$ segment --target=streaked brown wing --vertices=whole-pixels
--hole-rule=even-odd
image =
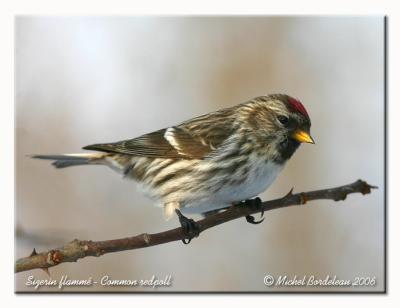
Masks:
[[[214,149],[205,143],[201,141],[201,139],[191,134],[180,128],[172,127],[173,128],[164,129],[151,133],[143,135],[135,139],[125,140],[113,143],[97,144],[89,145],[82,148],[86,150],[92,150],[115,153],[146,157],[161,158],[197,159],[201,159],[206,155],[213,151]]]
[[[182,123],[178,127],[190,132],[191,135],[195,136],[203,143],[207,144],[212,151],[214,151],[220,147],[233,133],[234,129],[235,115],[235,107],[229,107],[231,108],[222,109],[218,111],[207,114],[194,118]]]
[[[137,138],[110,143],[97,144],[89,145],[82,148],[88,150],[94,150],[99,151],[116,153],[133,155],[137,156],[156,157],[175,158],[180,156],[177,152],[169,143],[164,137],[166,129],[162,129],[148,134],[143,135]]]
[[[133,139],[125,140],[113,143],[97,144],[85,146],[83,149],[115,153],[126,154],[137,156],[159,158],[201,159],[213,152],[232,134],[232,123],[235,118],[227,116],[227,112],[230,108],[195,118],[185,122],[177,126],[159,130]]]

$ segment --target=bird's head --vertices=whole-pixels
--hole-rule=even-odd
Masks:
[[[275,157],[279,161],[284,161],[291,157],[301,143],[315,143],[310,134],[311,121],[306,109],[300,101],[287,95],[281,94],[275,94],[271,95],[258,97],[243,106],[245,110],[248,126],[252,131],[258,144],[268,151],[271,156]]]

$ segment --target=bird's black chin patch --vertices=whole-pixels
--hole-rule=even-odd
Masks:
[[[300,145],[301,144],[297,141],[291,138],[288,138],[278,144],[278,153],[280,153],[280,154],[275,161],[278,163],[283,163],[291,157]]]

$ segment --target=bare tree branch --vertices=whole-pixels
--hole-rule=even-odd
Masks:
[[[101,241],[80,240],[76,239],[61,247],[40,253],[36,253],[35,248],[29,257],[21,258],[16,261],[15,268],[15,272],[20,272],[39,268],[47,270],[49,268],[65,262],[75,262],[79,259],[89,256],[100,256],[107,253],[130,250],[152,246],[180,240],[187,238],[182,226],[168,231],[152,234],[145,233],[135,236],[118,239]],[[243,205],[233,206],[222,212],[214,214],[196,222],[200,233],[208,229],[226,222],[259,212],[272,210],[297,205],[301,205],[312,200],[328,199],[338,201],[346,199],[347,195],[354,193],[369,194],[372,188],[377,188],[361,180],[359,180],[351,184],[328,189],[292,194],[292,190],[283,198],[262,202],[261,206],[256,208]]]

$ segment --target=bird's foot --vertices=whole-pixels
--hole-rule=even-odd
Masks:
[[[243,202],[245,206],[248,206],[254,209],[260,209],[262,205],[262,202],[260,198],[258,197],[257,197],[253,199],[246,200]],[[257,221],[256,221],[254,216],[250,215],[245,216],[247,222],[253,224],[259,224],[263,222],[264,220],[263,215],[264,217],[264,210],[261,211],[261,216],[259,217],[263,218]]]
[[[194,237],[198,237],[200,233],[198,226],[194,220],[189,218],[188,218],[181,213],[179,209],[175,209],[175,211],[178,216],[180,224],[183,229],[185,234],[187,237],[181,240],[185,244],[189,244]]]

